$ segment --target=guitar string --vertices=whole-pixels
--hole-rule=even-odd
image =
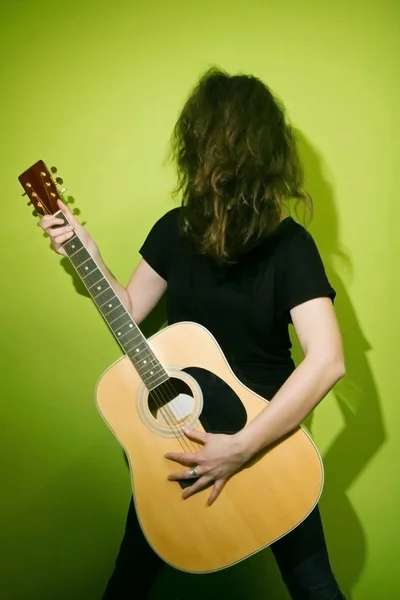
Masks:
[[[186,450],[182,442],[183,439],[188,449],[193,451],[193,449],[196,450],[196,446],[194,445],[193,441],[184,436],[182,429],[172,412],[172,425],[169,417],[171,416],[170,410],[168,406],[165,402],[161,391],[157,391],[157,387],[148,393],[153,393],[157,401],[156,403],[157,407],[164,418],[167,424],[174,434],[182,448],[186,451]],[[37,193],[34,192],[39,200],[40,206],[46,214],[50,215],[51,213],[47,208],[45,204]],[[47,189],[46,182],[43,181],[43,176],[41,175],[42,182],[50,203],[51,205],[51,198]],[[165,383],[168,383],[173,394],[175,394],[175,390],[169,380]],[[176,423],[176,424],[180,431],[177,436],[176,427],[173,426],[174,418]],[[73,265],[76,270],[80,267]],[[199,449],[201,444],[196,444]],[[79,240],[79,238],[75,231],[75,235]],[[65,242],[66,243],[72,241],[70,239]],[[189,445],[189,441],[192,445],[191,449]],[[161,397],[161,405],[159,403]],[[96,263],[95,262],[96,268],[98,268]],[[166,397],[167,401],[168,397]]]
[[[182,430],[182,426],[179,422],[185,420],[186,416],[184,414],[180,414],[180,410],[179,403],[173,410],[169,405],[165,403],[165,399],[169,400],[167,395],[164,399],[161,390],[157,392],[158,386],[154,387],[150,392],[156,395],[161,393],[161,402],[163,407],[168,414],[173,424],[175,420],[176,426],[175,426],[182,435],[182,439],[186,442],[189,451],[194,451],[202,447],[201,445],[185,437]],[[159,385],[165,385],[167,391],[169,385],[169,390],[172,394],[171,405],[176,398],[176,392],[169,379],[168,379]],[[152,358],[150,353],[150,358],[146,356],[146,361],[149,361],[152,368],[157,368],[160,363],[156,358]],[[190,444],[193,446],[190,448]]]
[[[161,391],[161,400],[168,411],[173,421],[175,419],[180,432],[182,433],[182,427],[179,422],[184,420],[186,418],[185,415],[180,413],[179,403],[175,410],[175,411],[167,405],[162,397]],[[169,379],[164,382],[167,389],[169,385],[169,387],[173,397],[172,403],[176,396],[176,392]],[[146,360],[150,360],[153,368],[159,365],[161,366],[157,358],[153,355],[153,359],[151,356],[151,350],[150,353],[150,359],[146,356]],[[192,444],[191,451],[201,449],[202,445],[189,439],[188,441]],[[199,423],[199,419],[195,419],[195,424]],[[155,394],[157,387],[152,390]],[[183,439],[187,440],[186,436]],[[176,414],[173,413],[176,412]]]

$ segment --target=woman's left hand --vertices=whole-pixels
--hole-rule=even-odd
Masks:
[[[215,501],[229,477],[233,475],[248,459],[242,446],[235,435],[213,434],[197,430],[184,428],[183,432],[192,441],[203,444],[203,448],[195,453],[166,453],[166,458],[195,469],[194,473],[190,468],[182,472],[172,474],[167,478],[173,481],[196,478],[198,479],[193,485],[185,489],[181,497],[185,499],[214,482],[213,489],[208,500],[208,506]]]

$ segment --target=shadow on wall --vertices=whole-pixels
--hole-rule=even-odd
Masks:
[[[326,478],[324,492],[321,501],[321,509],[332,565],[338,580],[348,600],[352,599],[352,591],[362,573],[366,559],[368,543],[360,522],[347,494],[386,439],[379,397],[368,359],[368,352],[371,348],[361,328],[354,309],[339,273],[344,268],[351,270],[351,263],[341,245],[338,215],[336,211],[334,192],[324,174],[323,163],[317,151],[300,131],[296,131],[298,146],[306,171],[306,186],[314,201],[315,213],[310,229],[320,250],[328,276],[337,293],[335,304],[343,338],[347,371],[345,378],[335,386],[334,396],[343,418],[343,427],[323,456]],[[152,598],[170,600],[184,597],[183,589],[190,589],[193,600],[203,598],[205,594],[210,598],[227,597],[235,599],[261,600],[272,595],[275,600],[283,600],[288,598],[270,551],[266,550],[244,562],[223,572],[194,579],[189,576],[167,570],[157,585]],[[306,423],[312,433],[312,418]]]
[[[335,387],[334,396],[343,417],[343,427],[323,456],[326,476],[325,488],[321,503],[321,509],[332,565],[339,582],[348,600],[352,599],[352,591],[362,572],[365,562],[367,550],[367,540],[357,515],[348,496],[349,491],[385,441],[385,434],[378,393],[368,361],[368,352],[371,348],[360,326],[355,312],[338,271],[343,267],[351,268],[350,261],[341,247],[338,216],[336,211],[334,193],[325,176],[321,157],[301,132],[296,131],[299,149],[307,175],[306,184],[315,204],[315,214],[310,228],[322,255],[328,276],[337,293],[335,304],[344,342],[347,370],[345,378]],[[181,573],[167,567],[157,581],[152,596],[153,600],[179,600],[187,596],[188,589],[191,599],[228,597],[232,599],[260,600],[273,594],[274,600],[284,600],[288,597],[269,549],[223,572],[197,577]],[[165,324],[165,307],[162,301],[142,325],[142,331],[148,338]],[[62,265],[73,280],[78,293],[88,295],[67,259],[62,259]],[[312,432],[312,417],[307,424]]]
[[[315,217],[310,229],[319,247],[331,283],[337,292],[336,309],[343,337],[346,365],[346,377],[335,386],[334,395],[343,418],[344,426],[323,456],[326,474],[325,490],[321,502],[321,509],[333,566],[346,593],[351,599],[351,591],[362,573],[367,553],[367,539],[349,498],[348,493],[385,441],[386,437],[380,400],[368,358],[371,347],[360,325],[355,311],[338,271],[341,265],[351,267],[350,261],[341,247],[339,225],[333,190],[325,178],[321,158],[302,133],[297,131],[296,135],[300,152],[307,174],[307,187],[315,201]]]

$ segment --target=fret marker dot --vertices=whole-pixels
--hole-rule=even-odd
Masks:
[[[72,247],[73,250],[75,247],[75,245],[70,246]]]
[[[121,332],[118,332],[117,335],[120,336],[121,334]]]
[[[133,324],[129,324],[129,327],[132,328],[133,326]]]
[[[101,290],[101,286],[97,286],[97,289],[100,290]]]
[[[107,306],[112,307],[112,304],[111,303]]]
[[[90,268],[87,266],[85,266],[85,270],[88,270]]]
[[[136,352],[139,352],[139,350],[140,349],[136,348]]]
[[[150,371],[150,375],[153,375],[153,371]]]
[[[146,364],[147,362],[147,360],[145,360],[144,359],[143,364]]]

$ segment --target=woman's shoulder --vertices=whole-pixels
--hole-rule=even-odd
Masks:
[[[300,261],[305,261],[314,260],[315,258],[320,259],[320,254],[315,239],[309,230],[302,224],[291,217],[286,217],[279,224],[271,237],[272,253],[279,261],[283,260],[285,264],[288,261],[296,263]]]
[[[308,238],[312,237],[310,233],[305,226],[301,224],[292,217],[288,216],[283,219],[280,223],[277,228],[277,233],[282,239],[287,241],[292,240],[304,238]]]
[[[291,217],[285,217],[274,229],[261,244],[261,248],[264,248],[270,254],[276,255],[286,251],[288,248],[292,248],[302,244],[306,240],[311,237],[309,233],[305,227]]]
[[[316,243],[314,238],[310,231],[303,225],[291,217],[286,217],[279,224],[273,236],[277,243],[278,248],[283,251],[300,252],[306,247],[312,247],[316,249]]]
[[[165,212],[159,217],[157,222],[164,230],[168,234],[174,235],[178,232],[179,227],[181,212],[181,208],[179,205],[178,207],[174,207],[170,209]]]
[[[170,239],[176,236],[179,230],[180,207],[174,207],[166,211],[156,218],[152,225],[150,233],[152,234],[156,234],[164,239]]]

